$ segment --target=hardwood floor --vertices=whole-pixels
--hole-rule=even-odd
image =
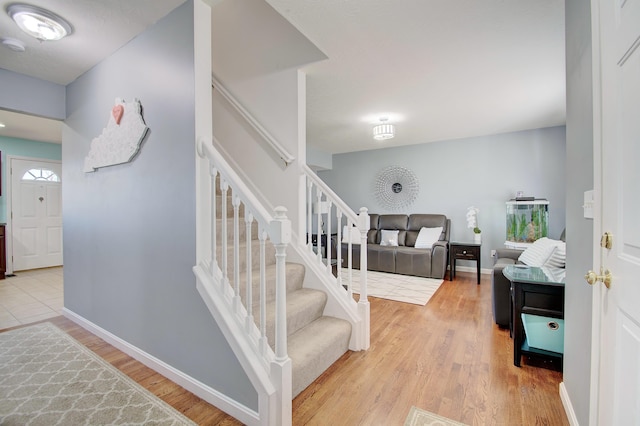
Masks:
[[[562,380],[562,373],[529,365],[524,360],[522,368],[513,366],[513,345],[508,330],[499,330],[492,319],[490,275],[483,275],[479,287],[474,273],[457,273],[455,282],[446,280],[425,307],[371,298],[371,348],[365,352],[350,352],[345,355],[293,401],[294,423],[314,425],[331,424],[358,425],[402,425],[412,405],[469,425],[569,425],[559,395],[559,384]]]
[[[452,283],[447,279],[425,307],[371,298],[371,348],[364,352],[348,352],[293,401],[293,425],[402,425],[412,405],[470,425],[568,425],[559,396],[558,386],[562,379],[562,373],[529,365],[525,360],[521,368],[513,366],[513,349],[508,330],[499,330],[492,320],[489,275],[483,275],[481,285],[477,286],[475,274],[460,272]],[[237,421],[63,317],[55,317],[52,322],[198,424],[207,425],[239,425]]]

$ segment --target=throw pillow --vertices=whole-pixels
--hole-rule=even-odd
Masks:
[[[422,227],[419,233],[415,243],[415,248],[432,248],[433,244],[438,241],[442,232],[443,227],[438,227],[432,228]]]
[[[566,243],[563,241],[559,241],[555,240],[556,248],[552,253],[552,254],[545,264],[545,266],[549,266],[557,268],[565,268],[566,262]]]
[[[397,230],[382,230],[381,233],[381,240],[380,245],[383,246],[398,246],[398,237],[399,231]]]
[[[342,243],[349,243],[350,240],[352,245],[355,244],[359,245],[360,243],[360,234],[359,230],[355,227],[352,226],[350,230],[348,226],[344,226],[343,229]]]
[[[528,266],[539,267],[543,266],[549,259],[551,257],[557,246],[555,240],[552,240],[546,237],[544,237],[537,240],[519,256],[518,260]]]

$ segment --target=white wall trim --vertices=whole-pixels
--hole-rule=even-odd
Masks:
[[[166,377],[211,404],[242,422],[246,424],[256,424],[260,421],[258,413],[177,369],[136,347],[70,310],[63,307],[63,315],[72,321],[143,364]]]
[[[563,381],[559,385],[559,391],[561,400],[570,425],[573,426],[579,426],[578,420],[570,400],[568,393]]]

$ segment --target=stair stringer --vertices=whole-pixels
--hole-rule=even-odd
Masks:
[[[368,310],[363,310],[362,306],[351,297],[344,288],[338,285],[336,279],[327,271],[326,266],[320,262],[303,247],[298,244],[298,238],[294,235],[288,247],[287,260],[303,264],[306,270],[303,287],[322,291],[327,294],[327,301],[323,315],[335,317],[350,322],[352,326],[352,331],[349,343],[349,349],[353,351],[367,350],[369,346],[368,332],[364,335],[365,330],[364,325],[369,323],[362,318],[363,313],[368,315]]]
[[[260,335],[256,325],[248,337],[256,344],[250,345],[247,340],[247,329],[241,325],[240,317],[232,308],[233,292],[228,285],[222,285],[220,277],[214,278],[208,273],[209,265],[198,265],[193,268],[196,279],[196,287],[202,298],[239,362],[258,395],[258,412],[235,401],[230,400],[230,407],[226,407],[226,412],[244,423],[250,425],[274,425],[278,423],[275,417],[277,413],[277,391],[269,374],[270,369],[269,362],[273,362],[275,357],[271,348],[264,348],[265,355],[257,354],[254,348],[259,347],[258,342]],[[291,377],[291,367],[288,373]],[[241,305],[240,309],[245,310]]]

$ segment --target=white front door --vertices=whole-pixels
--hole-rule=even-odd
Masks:
[[[609,290],[601,282],[595,285],[593,302],[592,383],[590,425],[640,425],[640,165],[640,21],[640,0],[594,0],[592,4],[594,60],[594,124],[595,192],[599,195],[601,208],[594,217],[594,236],[598,239],[606,232],[612,233],[612,245],[610,249],[598,247],[593,250],[598,274],[601,267],[613,274]]]
[[[11,159],[11,209],[13,270],[23,270],[62,265],[62,218],[61,163],[54,161]]]

